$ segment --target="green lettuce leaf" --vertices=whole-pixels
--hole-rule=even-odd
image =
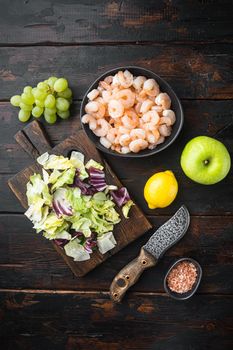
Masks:
[[[124,217],[128,219],[129,218],[128,214],[130,210],[130,209],[134,204],[132,200],[129,200],[122,208],[122,212],[124,216]]]
[[[99,249],[99,251],[103,254],[104,254],[108,251],[114,248],[117,243],[112,232],[109,232],[97,238],[97,245]]]
[[[76,261],[84,261],[90,259],[90,255],[89,255],[81,244],[79,244],[79,242],[78,238],[67,243],[64,247],[66,254],[67,255],[75,259],[73,260]]]
[[[57,180],[52,186],[51,190],[54,191],[59,188],[63,186],[65,184],[72,184],[74,180],[75,172],[75,168],[72,168],[65,171],[61,174]]]
[[[84,161],[84,155],[82,153],[75,151],[71,152],[70,161],[75,168],[78,169],[79,173],[79,178],[82,180],[89,177],[89,176],[85,168]]]
[[[103,170],[104,168],[101,164],[92,159],[90,159],[86,164],[85,166],[87,170],[88,169],[91,167],[93,167],[100,170]]]

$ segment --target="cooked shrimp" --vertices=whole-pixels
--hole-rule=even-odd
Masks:
[[[112,84],[113,80],[113,76],[108,76],[107,77],[106,76],[104,80],[108,85]]]
[[[146,135],[146,134],[145,130],[144,130],[140,128],[136,128],[132,130],[131,129],[130,136],[132,140],[139,139],[145,139]]]
[[[171,127],[166,125],[167,124],[162,124],[164,125],[159,126],[159,131],[162,136],[166,136],[165,137],[170,135],[171,133]]]
[[[156,143],[154,144],[149,144],[148,149],[152,150],[156,148],[157,144]]]
[[[152,132],[148,131],[146,134],[146,139],[150,144],[154,144],[157,140],[155,136]]]
[[[118,100],[120,100],[123,105],[125,109],[132,107],[134,105],[135,101],[135,93],[134,93],[129,89],[123,89],[114,94],[114,97]]]
[[[111,147],[112,143],[105,137],[100,137],[100,142],[105,148],[109,149]]]
[[[161,122],[163,118],[167,118],[170,119],[170,124],[166,122],[163,122],[168,125],[173,125],[175,123],[176,119],[176,118],[175,114],[173,110],[171,110],[167,109],[169,110],[164,110],[162,114],[163,117],[161,118]]]
[[[157,145],[163,143],[165,139],[165,137],[164,136],[160,136],[160,137],[156,143]]]
[[[168,117],[161,117],[160,119],[160,123],[161,125],[164,124],[168,126],[171,126],[171,119]]]
[[[114,121],[114,127],[118,129],[118,128],[122,126],[122,122],[121,118],[116,118],[114,119],[115,123]]]
[[[130,151],[129,147],[125,146],[121,148],[121,153],[124,154],[130,153]]]
[[[137,126],[137,122],[138,121],[134,120],[127,115],[124,115],[122,118],[122,122],[123,126],[129,129],[133,129]]]
[[[144,82],[143,89],[145,91],[147,95],[152,96],[157,96],[159,94],[160,88],[159,90],[159,85],[157,83],[154,79],[148,79]]]
[[[116,152],[121,153],[121,146],[120,145],[116,145],[114,149]]]
[[[124,134],[120,136],[119,139],[119,144],[122,146],[128,146],[131,141],[132,141],[130,135],[126,134]]]
[[[111,126],[110,125],[106,120],[102,118],[103,119],[97,119],[97,128],[94,130],[93,131],[95,135],[99,137],[103,137],[106,136]]]
[[[124,88],[129,88],[133,83],[133,75],[127,70],[126,69],[123,73],[123,71],[119,71],[117,74],[118,80],[120,85]]]
[[[130,152],[131,151],[135,153],[138,153],[139,151],[144,149],[148,147],[148,142],[142,139],[137,139],[132,141],[131,141],[129,145]]]
[[[124,107],[121,101],[116,100],[114,99],[115,100],[110,100],[108,107],[109,115],[113,118],[117,118],[122,116],[124,112]]]
[[[99,108],[99,106],[97,102],[93,101],[90,102],[86,104],[88,105],[85,106],[85,110],[87,114],[91,114],[97,112]]]
[[[116,74],[113,76],[112,87],[118,87],[116,86],[120,85],[118,77],[118,75]]]
[[[163,109],[169,109],[171,105],[171,100],[168,94],[166,93],[160,93],[155,99],[155,103],[158,105],[163,107]]]
[[[153,149],[158,145],[164,142],[165,138],[164,136],[159,136],[154,143],[150,144],[148,147],[149,149]]]
[[[149,131],[153,129],[154,125],[152,123],[148,122],[149,123],[144,123],[142,119],[141,118],[141,123],[140,124],[141,128],[145,130],[145,131]]]
[[[133,108],[129,108],[131,109],[125,110],[125,115],[127,115],[130,119],[131,117],[132,123],[133,124],[135,128],[139,126],[139,117],[138,115]]]
[[[136,77],[133,81],[133,86],[136,90],[140,90],[141,89],[143,85],[146,80],[147,79],[143,76],[140,76]]]
[[[154,104],[154,102],[149,99],[147,99],[141,104],[140,113],[142,113],[143,114],[149,111]]]
[[[92,116],[88,114],[85,114],[82,118],[82,120],[81,118],[82,123],[87,124],[89,124],[89,128],[92,130],[95,130],[97,126],[97,122],[95,118]]]
[[[94,101],[104,105],[106,104],[103,98],[104,97],[98,96]]]
[[[160,118],[157,112],[153,110],[149,111],[147,113],[143,114],[142,119],[144,122],[151,123],[155,125],[157,125],[160,119]]]
[[[96,99],[99,95],[100,91],[96,89],[91,90],[87,95],[87,98],[92,101]]]
[[[127,128],[123,126],[120,126],[118,129],[119,134],[121,135],[125,134],[129,134],[130,133],[130,129]]]
[[[106,90],[112,90],[112,88],[110,84],[109,84],[105,81],[100,81],[99,84],[99,86]]]
[[[104,91],[104,88],[102,86],[98,86],[97,89],[100,93],[101,95],[102,91]]]
[[[160,137],[160,133],[158,129],[156,128],[155,128],[151,130],[153,135],[154,135],[156,139],[157,141]]]
[[[142,103],[140,102],[138,102],[135,106],[134,108],[136,113],[139,115],[140,113],[140,111]]]
[[[92,113],[93,116],[97,119],[103,118],[105,116],[105,112],[106,110],[105,105],[101,104],[102,103],[97,102],[98,104],[98,108],[97,112]]]
[[[110,128],[107,133],[106,136],[107,140],[111,142],[112,144],[114,143],[116,138],[118,135],[118,129],[116,128]]]
[[[112,95],[111,91],[107,90],[108,91],[104,90],[102,93],[102,97],[104,102],[107,103],[109,103],[112,97]]]
[[[157,111],[155,112],[159,113],[163,112],[163,108],[160,106],[155,105],[154,107],[153,105],[151,109]]]

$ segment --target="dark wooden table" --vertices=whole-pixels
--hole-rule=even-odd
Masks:
[[[104,350],[133,349],[180,350],[233,349],[233,201],[232,170],[225,180],[214,186],[202,186],[188,180],[182,172],[179,163],[180,154],[186,142],[196,135],[209,135],[223,141],[232,154],[233,138],[233,111],[232,54],[233,48],[232,1],[126,1],[24,0],[0,0],[0,116],[1,122],[0,137],[0,294],[1,302],[0,315],[1,349],[75,350]],[[9,105],[9,99],[26,85],[32,85],[52,75],[67,77],[73,89],[75,100],[71,119],[45,128],[53,143],[58,143],[80,127],[79,118],[80,101],[87,87],[98,75],[111,68],[128,64],[138,65],[151,69],[166,79],[181,98],[185,115],[185,123],[181,135],[173,145],[159,155],[143,160],[119,160],[108,156],[108,161],[156,228],[169,218],[184,202],[192,215],[190,228],[185,238],[168,252],[157,268],[147,271],[138,283],[134,286],[120,305],[114,305],[109,298],[109,285],[116,272],[135,256],[141,246],[148,238],[147,234],[110,259],[85,277],[77,280],[47,241],[34,233],[30,223],[23,215],[23,209],[7,186],[7,179],[31,163],[29,156],[15,143],[13,136],[23,126],[17,119],[17,110]],[[163,277],[170,263],[180,256],[189,256],[197,259],[203,267],[203,279],[197,294],[190,300],[182,302],[171,300],[163,291]],[[173,169],[179,182],[179,194],[174,204],[162,210],[149,210],[143,198],[143,187],[146,180],[155,171]]]

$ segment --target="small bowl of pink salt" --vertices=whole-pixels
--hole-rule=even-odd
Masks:
[[[202,276],[202,269],[199,263],[195,260],[191,258],[182,258],[173,263],[169,269],[165,277],[164,282],[164,287],[166,292],[173,298],[179,300],[184,300],[189,298],[194,295],[200,283]]]

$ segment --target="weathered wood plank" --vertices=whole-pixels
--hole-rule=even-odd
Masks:
[[[148,233],[106,261],[100,266],[82,278],[75,278],[69,269],[55,251],[48,241],[33,231],[30,221],[21,215],[0,215],[0,244],[1,248],[0,265],[0,288],[23,289],[86,290],[108,290],[111,282],[116,273],[127,263],[137,255],[141,247],[149,237],[151,233]],[[185,237],[173,248],[168,252],[156,267],[145,272],[132,290],[137,291],[163,292],[163,279],[170,264],[178,258],[183,256],[192,257],[198,260],[203,268],[203,278],[198,292],[205,293],[233,293],[233,259],[232,255],[233,243],[233,237],[232,233],[233,225],[232,217],[218,217],[192,217],[190,227]],[[170,217],[149,217],[155,230]]]
[[[108,295],[101,293],[65,295],[57,294],[6,293],[2,292],[0,296],[1,304],[1,344],[6,349],[46,349],[90,350],[89,349],[105,350],[109,349],[114,350],[126,349],[130,350],[167,349],[185,350],[189,348],[197,350],[207,349],[216,350],[222,349],[227,350],[232,349],[232,316],[233,296],[217,296],[197,295],[185,302],[175,301],[164,295],[147,295],[131,293],[131,299],[115,306],[109,299]]]
[[[201,1],[194,3],[190,1],[174,0],[167,2],[150,0],[145,2],[139,0],[115,1],[108,0],[96,1],[80,1],[46,0],[38,2],[24,1],[24,2],[1,0],[0,27],[0,43],[7,44],[21,43],[25,44],[44,43],[77,43],[131,41],[135,42],[146,41],[203,41],[207,40],[220,41],[232,40],[232,2],[228,0],[223,1],[220,7],[217,1]]]
[[[127,160],[116,157],[107,157],[108,162],[122,181],[127,186],[137,202],[141,204],[144,211],[149,215],[172,214],[179,205],[186,203],[192,214],[204,214],[208,215],[212,214],[216,215],[233,213],[233,203],[231,199],[233,195],[232,180],[232,171],[225,180],[214,186],[201,186],[193,182],[186,178],[181,169],[179,163],[179,157],[186,142],[194,136],[203,134],[215,137],[224,142],[232,154],[233,144],[231,129],[233,125],[233,101],[183,101],[185,117],[185,122],[183,130],[180,136],[174,144],[162,153],[144,160],[134,159]],[[5,200],[0,203],[0,211],[11,211],[15,212],[20,211],[19,205],[6,186],[6,180],[9,175],[3,175],[3,173],[13,174],[31,164],[31,160],[28,156],[17,144],[13,143],[13,136],[22,126],[15,115],[16,109],[10,106],[9,103],[0,103],[0,118],[2,134],[0,146],[1,167],[0,170],[0,191]],[[149,210],[143,199],[143,189],[146,179],[155,172],[166,169],[170,169],[174,171],[180,184],[178,197],[175,203],[170,207],[160,210]],[[75,131],[80,130],[80,124],[78,115],[79,111],[79,103],[75,103],[73,107],[73,115],[68,121],[62,121],[55,125],[49,126],[44,124],[49,136],[55,144],[61,141]]]
[[[83,46],[75,47],[71,46],[65,47],[0,47],[1,66],[0,73],[0,79],[5,86],[0,92],[0,99],[8,99],[13,95],[19,93],[25,85],[35,85],[40,81],[46,79],[51,75],[64,76],[68,79],[74,92],[75,99],[81,99],[89,86],[99,75],[112,68],[127,65],[138,65],[152,70],[167,80],[177,93],[179,97],[191,99],[195,98],[226,99],[232,98],[233,93],[232,72],[232,55],[233,49],[232,45],[225,44],[175,45],[171,44],[161,45],[127,45],[118,46],[114,45],[110,46]]]

